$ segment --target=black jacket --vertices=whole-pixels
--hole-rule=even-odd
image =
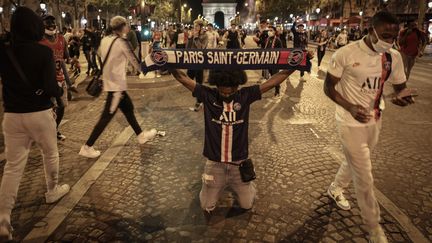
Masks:
[[[41,111],[52,107],[51,97],[57,97],[61,96],[63,91],[58,85],[56,79],[54,59],[52,50],[48,47],[36,43],[42,39],[44,29],[42,21],[34,12],[27,8],[18,8],[13,15],[11,25],[12,47],[15,54],[16,58],[28,80],[32,84],[31,86],[22,81],[7,55],[5,51],[5,42],[0,42],[0,74],[2,82],[2,86],[3,100],[5,112],[16,113],[25,113]],[[44,89],[43,95],[35,95],[35,89]]]
[[[306,31],[302,32],[298,32],[296,29],[296,23],[294,20],[291,30],[293,34],[294,38],[293,45],[294,43],[294,48],[299,48],[306,49],[308,45],[308,37]]]

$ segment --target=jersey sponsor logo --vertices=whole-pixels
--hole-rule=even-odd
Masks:
[[[166,52],[162,50],[157,50],[153,52],[152,52],[151,56],[151,60],[156,64],[154,65],[161,66],[165,65],[168,61],[168,56]]]
[[[381,85],[381,78],[379,77],[368,77],[364,83],[362,84],[361,91],[363,93],[370,94],[374,94],[374,96],[379,89],[380,89]]]

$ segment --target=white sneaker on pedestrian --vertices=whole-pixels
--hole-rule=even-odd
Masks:
[[[332,182],[327,191],[328,195],[335,201],[338,207],[344,210],[350,210],[351,208],[348,200],[343,196],[344,189],[335,185],[334,182]]]
[[[138,135],[137,139],[138,139],[139,144],[144,144],[149,141],[153,139],[157,134],[157,130],[156,129],[152,129],[148,131],[144,131]]]
[[[100,156],[101,152],[97,150],[95,150],[93,146],[91,146],[83,145],[80,150],[79,155],[84,156],[82,157],[92,158],[96,158]]]
[[[372,243],[388,243],[387,237],[386,236],[381,226],[379,226],[374,229],[372,229],[369,233],[370,239],[369,237],[369,242]]]
[[[52,190],[45,193],[46,201],[47,204],[53,203],[59,200],[60,199],[70,191],[70,187],[68,184],[64,184],[60,186],[58,185]]]
[[[12,234],[13,229],[10,224],[5,220],[4,220],[0,222],[0,242],[12,241],[11,240],[13,239]]]

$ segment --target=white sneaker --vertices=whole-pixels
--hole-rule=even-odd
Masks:
[[[11,240],[13,239],[12,234],[13,229],[12,228],[10,224],[5,220],[4,220],[0,222],[0,242],[12,241]]]
[[[153,139],[157,134],[157,130],[156,129],[152,129],[148,131],[144,131],[138,135],[137,139],[138,139],[139,144],[144,144],[149,141]]]
[[[334,182],[333,184],[332,182],[327,191],[328,195],[335,201],[338,207],[344,210],[350,210],[351,208],[349,202],[344,196],[343,194],[344,190],[343,188],[335,186]]]
[[[92,158],[96,158],[100,156],[101,152],[97,150],[95,150],[93,146],[91,146],[83,145],[80,150],[79,155],[84,156],[82,157]]]
[[[369,237],[369,242],[372,243],[388,243],[387,237],[386,236],[381,226],[379,226],[374,229],[372,229],[369,233],[370,239]]]
[[[53,203],[59,200],[60,199],[70,191],[70,186],[67,184],[60,185],[62,186],[56,185],[56,186],[53,190],[49,191],[46,193],[45,194],[46,199],[46,203]]]

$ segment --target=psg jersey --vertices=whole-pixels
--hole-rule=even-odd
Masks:
[[[260,87],[257,85],[243,88],[236,92],[233,100],[229,103],[223,102],[220,98],[219,91],[196,83],[196,85],[193,96],[201,100],[204,104],[205,136],[204,150],[203,155],[210,160],[220,162],[230,162],[244,160],[248,158],[248,128],[250,104],[261,99],[261,94]]]

